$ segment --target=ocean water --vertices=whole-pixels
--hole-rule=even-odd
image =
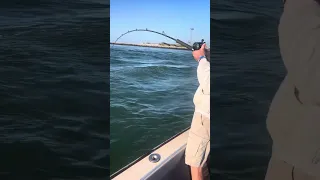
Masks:
[[[114,45],[110,51],[110,132],[111,137],[110,168],[112,173],[145,153],[162,142],[190,125],[193,112],[193,96],[197,87],[196,68],[197,62],[193,60],[192,53],[189,51],[126,46],[120,46]]]
[[[11,0],[0,2],[0,118],[0,179],[107,179],[109,175],[109,164],[108,123],[109,115],[107,111],[109,103],[109,76],[108,71],[109,67],[107,53],[108,32],[109,20],[108,21],[109,5],[106,1],[98,0],[70,0],[66,1],[48,0]]]
[[[113,172],[125,165],[148,150],[190,125],[193,111],[192,97],[197,86],[196,77],[196,65],[188,51],[116,46],[110,49],[111,56],[110,77],[108,73],[109,67],[107,54],[108,48],[108,20],[109,6],[106,1],[98,0],[65,1],[45,0],[12,0],[0,2],[0,138],[1,179],[102,179],[109,177],[109,169]],[[278,49],[277,27],[282,8],[281,0],[255,1],[224,0],[226,1],[212,1],[211,18],[212,85],[211,156],[211,170],[213,179],[263,179],[269,156],[271,142],[265,127],[265,120],[269,104],[285,73]],[[111,126],[111,166],[109,166],[108,121],[109,117]],[[110,118],[108,113],[109,97],[109,77],[110,79]]]

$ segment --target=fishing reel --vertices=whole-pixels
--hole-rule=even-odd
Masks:
[[[193,45],[192,49],[193,51],[198,50],[200,49],[205,42],[204,43],[204,39],[202,39],[201,42],[195,42]],[[210,62],[210,49],[205,49],[205,55],[208,62]]]
[[[196,42],[194,43],[192,48],[194,49],[192,50],[199,50],[205,42],[204,43],[204,39],[202,39],[201,42]]]

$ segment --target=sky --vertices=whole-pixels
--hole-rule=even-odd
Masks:
[[[135,0],[110,0],[110,41],[113,42],[122,34],[130,30],[137,29],[148,29],[160,32],[165,32],[165,34],[188,43],[192,39],[191,42],[199,42],[203,38],[209,47],[210,45],[210,0]],[[158,34],[147,32],[132,32],[120,38],[117,42],[130,43],[159,43],[163,42],[170,43],[174,43],[176,42]],[[192,38],[191,37],[191,32],[190,28],[195,28],[192,32]]]

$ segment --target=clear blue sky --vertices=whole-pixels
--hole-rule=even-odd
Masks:
[[[168,35],[186,42],[190,41],[190,28],[194,28],[192,35],[192,41],[199,41],[203,38],[209,46],[210,44],[210,0],[110,0],[110,41],[113,42],[122,34],[129,30],[138,29],[144,29],[146,28],[160,32],[164,31]],[[176,43],[173,41],[160,35],[148,32],[133,32],[122,37],[118,42],[135,43],[146,43],[144,42],[157,43],[163,42],[172,43]]]

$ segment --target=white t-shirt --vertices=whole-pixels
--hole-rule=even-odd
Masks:
[[[198,65],[197,72],[197,76],[199,84],[199,86],[194,96],[195,112],[198,112],[210,119],[210,64],[205,57],[204,59],[201,59]]]

